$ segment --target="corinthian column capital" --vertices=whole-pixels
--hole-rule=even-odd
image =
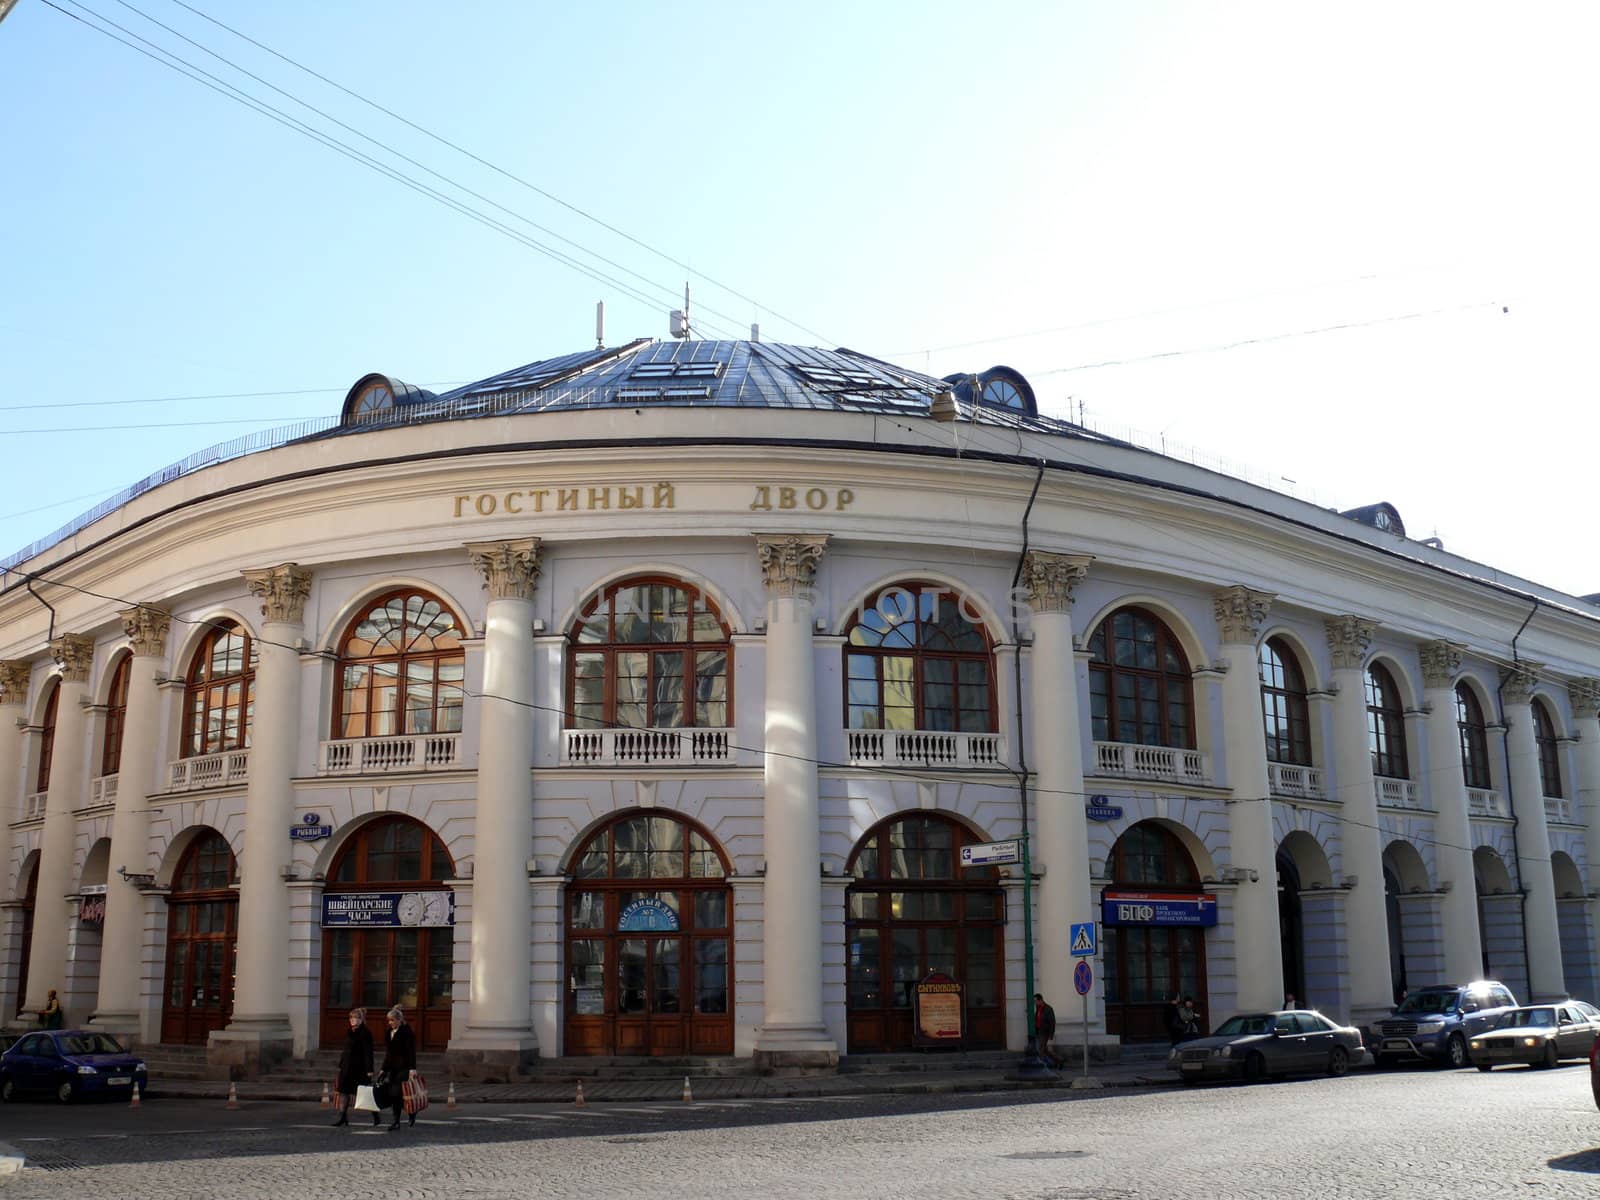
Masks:
[[[135,656],[161,658],[165,653],[165,644],[171,621],[171,614],[146,605],[138,606],[118,612],[125,631],[130,639]]]
[[[506,541],[466,543],[465,547],[473,565],[483,575],[490,600],[505,599],[532,600],[542,570],[541,539],[531,537]]]
[[[1418,647],[1425,689],[1450,688],[1461,668],[1463,646],[1442,639],[1424,643]]]
[[[1257,591],[1241,585],[1235,585],[1213,592],[1214,615],[1224,643],[1240,643],[1254,645],[1259,635],[1260,628],[1266,617],[1276,594]]]
[[[1085,576],[1094,556],[1030,551],[1024,559],[1022,582],[1028,593],[1028,603],[1035,612],[1065,613],[1069,611],[1073,602],[1073,589]]]
[[[262,613],[265,620],[272,623],[299,624],[303,619],[305,604],[309,594],[312,576],[311,570],[294,563],[287,563],[276,567],[242,572],[249,591],[262,599]]]
[[[1592,678],[1582,678],[1569,682],[1568,690],[1575,717],[1581,719],[1592,719],[1600,716],[1600,679]]]
[[[775,597],[788,598],[809,590],[813,584],[817,567],[824,553],[829,535],[777,535],[755,534],[764,584]]]
[[[1347,614],[1325,620],[1325,628],[1334,668],[1360,668],[1364,663],[1377,623],[1354,615]]]
[[[49,643],[50,652],[61,669],[62,683],[87,683],[93,656],[93,639],[87,635],[68,634],[58,637]]]
[[[1539,682],[1538,673],[1545,664],[1524,660],[1520,664],[1503,670],[1501,674],[1502,682],[1501,694],[1504,701],[1510,704],[1531,704],[1533,693]]]
[[[24,660],[0,660],[0,704],[22,703],[26,697],[31,675],[31,663]]]

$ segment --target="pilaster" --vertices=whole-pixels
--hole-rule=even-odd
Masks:
[[[1523,914],[1529,972],[1530,1003],[1545,1003],[1565,998],[1566,993],[1560,949],[1559,918],[1555,899],[1551,851],[1531,702],[1543,664],[1525,661],[1503,672],[1500,692],[1506,725],[1506,743],[1509,766],[1508,784],[1515,821],[1515,838],[1518,861],[1518,876],[1524,899]]]
[[[1454,689],[1461,668],[1463,646],[1437,639],[1418,647],[1424,684],[1425,732],[1430,770],[1427,782],[1429,800],[1436,814],[1435,863],[1438,883],[1444,890],[1438,901],[1443,937],[1443,962],[1445,979],[1466,980],[1481,974],[1483,961],[1476,893],[1470,815]]]
[[[1585,880],[1587,931],[1590,961],[1600,975],[1600,678],[1583,678],[1571,682],[1568,689],[1578,741],[1575,754],[1576,772],[1574,792],[1578,818],[1584,824],[1588,876]]]

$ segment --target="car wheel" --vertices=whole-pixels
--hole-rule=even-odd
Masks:
[[[0,1078],[0,1102],[10,1103],[17,1099],[17,1090],[14,1082],[10,1077]]]
[[[1492,1064],[1480,1063],[1479,1064],[1475,1064],[1476,1068],[1479,1072],[1486,1073],[1492,1071]]]
[[[1348,1072],[1350,1064],[1349,1052],[1343,1047],[1335,1047],[1330,1054],[1328,1069],[1328,1075],[1336,1077],[1344,1076]]]
[[[1264,1057],[1259,1052],[1252,1052],[1245,1060],[1243,1070],[1243,1076],[1246,1083],[1260,1083],[1266,1076],[1266,1066]]]
[[[1449,1037],[1446,1048],[1447,1061],[1450,1068],[1455,1069],[1463,1068],[1470,1064],[1465,1041],[1458,1033]]]
[[[71,1079],[61,1081],[56,1090],[57,1099],[63,1104],[71,1104],[76,1096],[76,1087]]]
[[[1539,1066],[1543,1069],[1551,1069],[1559,1066],[1559,1054],[1554,1042],[1547,1042]]]

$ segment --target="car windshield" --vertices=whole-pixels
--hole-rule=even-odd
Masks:
[[[1553,1027],[1556,1023],[1554,1010],[1546,1008],[1515,1009],[1506,1014],[1499,1023],[1501,1028],[1522,1027],[1539,1027],[1546,1028]]]
[[[126,1052],[124,1047],[112,1036],[101,1033],[78,1033],[64,1036],[58,1039],[58,1044],[63,1054],[70,1055],[103,1054],[118,1054]]]
[[[1452,1010],[1456,1004],[1457,992],[1452,989],[1424,989],[1402,1001],[1396,1009],[1396,1013],[1415,1014],[1444,1013]]]
[[[1268,1032],[1272,1025],[1272,1017],[1265,1014],[1236,1015],[1223,1022],[1216,1030],[1214,1037],[1261,1035]]]

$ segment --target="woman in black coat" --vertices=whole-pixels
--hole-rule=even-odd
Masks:
[[[334,1126],[347,1125],[349,1113],[360,1085],[371,1084],[375,1057],[374,1040],[365,1022],[366,1010],[358,1007],[350,1011],[347,1038],[339,1059],[337,1089],[342,1097],[342,1108]],[[375,1111],[372,1124],[378,1124],[379,1118]]]
[[[407,1023],[402,1009],[397,1005],[387,1014],[386,1050],[380,1074],[389,1090],[393,1115],[391,1130],[399,1127],[403,1109],[402,1085],[416,1069],[416,1044],[414,1034]],[[408,1125],[415,1125],[415,1114],[409,1114]]]

